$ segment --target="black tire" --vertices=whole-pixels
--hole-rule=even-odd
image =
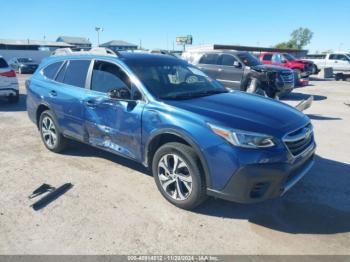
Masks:
[[[9,98],[7,98],[9,103],[18,103],[19,101],[19,94],[15,94],[17,95],[11,95],[7,97]]]
[[[172,142],[162,145],[156,152],[152,160],[152,172],[157,186],[162,195],[166,199],[171,203],[176,206],[183,209],[189,210],[193,209],[205,201],[206,197],[206,185],[205,181],[204,176],[201,171],[200,165],[200,161],[194,150],[190,146],[180,143]],[[188,196],[184,200],[179,200],[175,199],[166,192],[163,188],[160,179],[158,175],[158,169],[161,159],[167,155],[176,155],[182,159],[188,169],[189,173],[188,175],[191,176],[192,180],[191,185],[192,189]]]
[[[335,76],[335,80],[337,81],[342,80],[344,80],[344,75],[341,73],[337,73]]]
[[[57,121],[54,115],[50,110],[46,110],[40,115],[39,126],[39,127],[41,138],[46,148],[53,152],[57,153],[61,152],[66,148],[67,142],[66,138],[62,135],[60,131],[58,126]],[[53,123],[54,127],[54,131],[56,135],[56,141],[50,146],[46,136],[44,138],[43,129],[44,129],[43,122],[46,118],[50,119]],[[53,132],[53,129],[50,130]]]

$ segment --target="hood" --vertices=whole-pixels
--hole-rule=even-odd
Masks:
[[[260,64],[262,65],[259,65],[251,67],[253,69],[257,71],[274,72],[290,72],[290,70],[283,67],[271,65],[264,64]]]
[[[256,95],[248,94],[243,92],[235,91],[235,92],[220,94],[185,100],[165,100],[164,103],[199,115],[207,121],[211,123],[234,129],[239,129],[248,131],[268,134],[280,138],[286,134],[308,123],[309,119],[301,112],[292,107],[277,101]]]

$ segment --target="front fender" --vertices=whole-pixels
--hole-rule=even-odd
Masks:
[[[150,134],[148,137],[144,147],[144,166],[148,166],[149,161],[148,157],[149,153],[150,145],[154,139],[155,139],[159,136],[165,134],[169,134],[174,135],[186,141],[194,150],[199,158],[200,162],[201,162],[205,177],[207,187],[211,187],[211,181],[210,174],[207,162],[204,156],[201,148],[188,133],[184,130],[180,128],[176,127],[167,127],[159,129],[158,129]]]

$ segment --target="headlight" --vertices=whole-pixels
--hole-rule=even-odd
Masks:
[[[245,131],[239,130],[231,130],[213,125],[208,123],[209,126],[214,133],[220,136],[230,143],[235,146],[247,148],[268,148],[274,146],[275,144],[273,141],[273,137],[263,134]]]

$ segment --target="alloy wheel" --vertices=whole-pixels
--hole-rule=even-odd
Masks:
[[[45,143],[49,148],[53,148],[56,146],[57,142],[57,134],[55,125],[53,121],[50,117],[46,116],[45,116],[42,121],[41,128],[42,136]]]
[[[183,200],[187,199],[190,195],[192,191],[192,178],[189,167],[185,161],[178,155],[173,153],[164,155],[160,160],[158,164],[158,177],[161,185],[165,193],[175,200]]]

